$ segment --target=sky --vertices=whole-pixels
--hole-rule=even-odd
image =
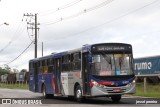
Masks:
[[[28,69],[28,64],[29,60],[34,58],[34,43],[30,43],[34,41],[34,30],[26,28],[30,28],[33,26],[27,25],[27,22],[32,23],[34,22],[34,17],[29,17],[23,15],[26,14],[33,15],[37,14],[38,29],[38,57],[42,57],[42,41],[44,46],[44,55],[48,55],[54,52],[60,52],[69,50],[81,47],[85,44],[116,42],[128,43],[133,46],[133,58],[159,55],[160,53],[159,45],[160,41],[160,0],[1,0],[0,3],[0,57],[0,66],[7,64],[13,69]],[[9,25],[2,24],[5,22],[9,24]]]

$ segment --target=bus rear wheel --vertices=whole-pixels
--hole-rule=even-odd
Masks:
[[[112,96],[111,97],[112,101],[115,102],[119,102],[121,99],[121,95],[114,95]]]
[[[75,99],[79,102],[83,102],[82,91],[80,86],[79,84],[76,88],[75,93]]]
[[[49,94],[46,93],[46,88],[44,84],[42,87],[42,93],[43,97],[47,99],[48,97],[49,99]]]

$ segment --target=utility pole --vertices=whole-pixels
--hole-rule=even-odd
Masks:
[[[43,41],[42,43],[42,57],[43,55]]]
[[[35,14],[35,58],[37,58],[37,14]]]
[[[35,46],[35,58],[37,58],[37,30],[39,30],[38,25],[39,25],[41,24],[37,23],[37,14],[30,14],[26,13],[28,14],[24,14],[24,16],[30,17],[29,23],[26,19],[28,25],[31,25],[31,27],[27,27],[27,29],[32,29],[33,30],[34,28],[35,32],[35,36],[34,34],[35,38],[34,42]],[[31,23],[31,22],[33,18],[34,22]]]

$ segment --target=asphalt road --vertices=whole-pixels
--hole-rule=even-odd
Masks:
[[[45,99],[43,98],[41,93],[34,93],[27,90],[9,89],[0,89],[0,107],[22,107],[22,104],[24,104],[23,106],[37,107],[42,106],[46,106],[63,107],[82,107],[80,106],[86,107],[86,106],[88,107],[93,106],[91,107],[108,106],[108,107],[110,106],[114,107],[119,106],[128,107],[128,106],[132,107],[137,106],[159,107],[160,105],[160,99],[148,98],[137,97],[129,96],[124,96],[119,103],[113,103],[111,99],[103,97],[102,98],[98,98],[86,99],[83,103],[79,103],[75,101],[72,99],[58,97],[49,99]],[[11,100],[12,104],[11,106],[11,104],[2,104],[2,99],[3,101],[3,103],[6,103],[6,99],[9,100],[7,99]],[[33,101],[34,104],[28,103],[28,101]],[[27,105],[30,104],[32,105]]]

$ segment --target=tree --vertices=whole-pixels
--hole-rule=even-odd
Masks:
[[[1,69],[0,70],[0,75],[7,74],[11,73],[10,72],[9,70]]]
[[[21,72],[27,72],[27,69],[22,69]]]
[[[11,69],[6,63],[4,66],[5,71],[6,70],[11,70]]]
[[[18,73],[19,72],[17,68],[16,70],[14,67],[13,71],[14,73]]]

